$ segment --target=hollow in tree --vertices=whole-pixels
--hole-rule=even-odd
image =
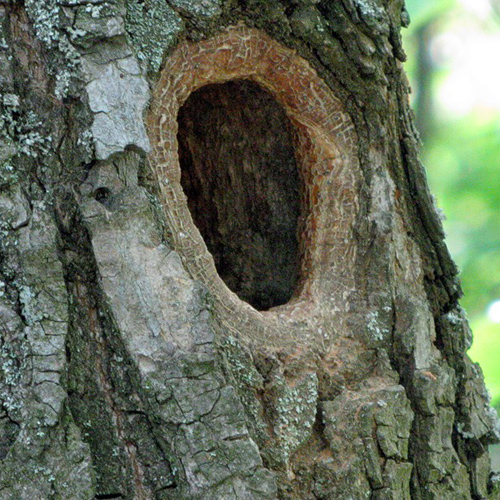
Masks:
[[[297,234],[300,209],[300,181],[293,147],[291,124],[284,111],[271,95],[254,82],[243,80],[236,80],[225,83],[208,85],[193,92],[181,108],[178,117],[179,130],[178,135],[180,164],[182,173],[181,181],[193,219],[214,259],[218,273],[232,291],[259,310],[265,310],[288,302],[298,282],[299,263]]]

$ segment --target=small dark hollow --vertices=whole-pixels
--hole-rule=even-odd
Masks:
[[[108,205],[111,194],[111,190],[108,188],[104,187],[100,187],[95,190],[94,195],[95,200],[104,205]]]
[[[178,135],[181,181],[192,217],[214,259],[218,273],[231,290],[259,311],[287,303],[293,294],[298,282],[299,262],[297,227],[300,210],[300,183],[292,139],[292,126],[283,109],[270,94],[254,82],[243,80],[236,80],[225,83],[208,85],[193,92],[179,111],[178,120],[179,128]]]

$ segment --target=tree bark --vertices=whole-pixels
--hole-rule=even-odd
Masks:
[[[409,105],[400,30],[408,19],[401,0],[167,0],[6,0],[0,2],[0,499],[411,499],[499,499],[499,479],[490,472],[488,445],[498,441],[499,432],[479,368],[466,355],[472,336],[459,302],[461,292],[456,270],[444,243],[444,233],[418,157],[419,146]],[[217,84],[217,97],[208,92],[178,119],[180,109],[194,91]],[[206,171],[207,164],[219,175],[215,184]]]

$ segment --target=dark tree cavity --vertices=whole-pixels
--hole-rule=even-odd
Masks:
[[[97,0],[0,1],[0,500],[219,500],[500,500],[500,474],[492,473],[488,445],[500,441],[500,426],[490,405],[480,368],[467,356],[472,334],[458,300],[462,296],[457,271],[444,242],[444,232],[419,159],[419,141],[409,104],[400,29],[409,20],[401,0]]]
[[[220,84],[208,85],[192,93],[180,110],[178,118],[179,127],[178,138],[183,187],[193,219],[214,258],[218,273],[230,289],[258,310],[265,310],[288,302],[296,288],[299,267],[297,227],[300,210],[300,183],[292,141],[291,124],[284,111],[271,95],[255,83],[247,80],[238,80]]]

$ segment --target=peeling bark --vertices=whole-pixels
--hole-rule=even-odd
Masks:
[[[65,1],[0,1],[0,499],[108,498],[177,499],[498,499],[499,479],[490,472],[488,445],[499,440],[498,424],[489,405],[480,368],[465,355],[472,336],[459,302],[460,286],[418,156],[418,139],[409,105],[400,30],[408,20],[402,1],[153,0]],[[283,164],[264,174],[268,160],[248,160],[264,142],[275,152],[281,134],[243,136],[244,118],[234,119],[229,142],[213,126],[207,139],[219,149],[205,153],[197,142],[199,178],[207,185],[206,158],[235,178],[245,160],[257,187],[247,195],[218,194],[219,211],[236,199],[260,200],[236,217],[241,228],[250,223],[246,212],[255,210],[249,248],[263,249],[288,263],[272,235],[281,231],[280,216],[268,217],[274,228],[264,240],[266,211],[280,214],[289,227],[297,226],[295,259],[301,260],[294,292],[274,304],[258,305],[228,283],[209,250],[218,258],[198,218],[191,215],[181,179],[177,138],[179,108],[198,88],[236,80],[251,80],[288,116],[298,182],[288,177],[279,190],[268,187]],[[287,209],[287,195],[299,184],[299,207]],[[244,251],[236,259],[250,283],[260,281],[247,269]],[[207,194],[203,202],[207,212],[215,195]],[[216,239],[222,250],[233,240]],[[239,161],[231,161],[223,151],[233,151]],[[248,149],[234,149],[240,139]],[[246,186],[239,177],[232,188]],[[231,234],[231,225],[218,228]]]

